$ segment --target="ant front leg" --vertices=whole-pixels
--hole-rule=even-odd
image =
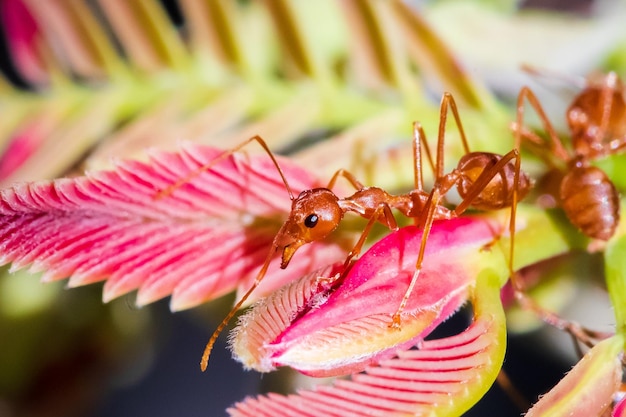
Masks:
[[[359,255],[366,240],[374,224],[382,218],[385,220],[385,224],[393,231],[397,231],[398,229],[397,223],[389,205],[386,203],[381,203],[376,209],[368,221],[358,241],[348,255],[344,263],[344,270],[346,270],[350,264],[351,260],[355,257]]]
[[[369,218],[367,223],[359,239],[353,248],[348,254],[344,263],[344,270],[346,270],[353,258],[359,255],[367,237],[376,221],[383,217],[392,230],[397,230],[398,228],[394,217],[388,204],[382,203]],[[336,171],[329,182],[326,188],[332,190],[338,178],[341,177],[345,178],[357,191],[363,190],[365,187],[352,173],[342,168]]]

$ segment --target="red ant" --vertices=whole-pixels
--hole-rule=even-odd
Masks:
[[[568,108],[566,114],[567,122],[570,130],[572,151],[568,153],[534,93],[527,87],[523,87],[518,96],[517,103],[517,115],[515,128],[516,148],[520,147],[522,138],[539,148],[546,149],[550,152],[536,152],[554,170],[560,173],[560,184],[557,198],[570,222],[589,237],[602,240],[609,240],[613,235],[619,222],[619,195],[614,185],[605,172],[590,164],[593,160],[613,154],[623,149],[626,145],[626,105],[623,94],[623,84],[615,73],[611,72],[603,78],[602,83],[592,82],[579,93]],[[525,98],[538,114],[549,137],[549,143],[530,130],[523,128],[522,123]],[[552,155],[559,160],[554,162]]]
[[[201,370],[206,370],[211,350],[221,332],[262,280],[276,251],[282,250],[281,268],[286,268],[297,249],[305,244],[323,239],[337,228],[345,213],[353,212],[367,219],[367,223],[358,241],[347,256],[344,266],[349,266],[351,260],[359,254],[370,231],[377,221],[392,230],[397,230],[398,226],[391,210],[396,209],[406,216],[414,219],[416,224],[424,231],[414,274],[400,305],[392,317],[391,327],[400,328],[401,315],[419,275],[423,261],[427,239],[434,221],[458,217],[471,206],[480,210],[493,210],[511,207],[510,233],[513,237],[516,202],[528,193],[532,182],[520,169],[521,163],[518,151],[514,149],[504,156],[485,152],[470,152],[455,101],[450,93],[445,93],[441,102],[436,161],[434,165],[422,126],[414,122],[414,189],[405,194],[393,195],[378,187],[366,187],[346,170],[338,170],[331,178],[327,187],[305,190],[295,198],[280,167],[266,143],[261,137],[255,136],[238,145],[164,191],[166,195],[189,180],[189,178],[209,169],[218,162],[254,141],[258,142],[271,158],[286,188],[292,202],[291,212],[275,237],[266,259],[250,288],[237,303],[216,329],[208,342],[201,361]],[[444,175],[444,138],[448,109],[451,110],[457,124],[465,153],[454,170]],[[435,177],[435,183],[430,193],[424,191],[421,148],[422,144]],[[357,190],[351,196],[340,198],[331,190],[340,176],[344,178]],[[453,210],[440,204],[448,191],[455,186],[462,200]]]

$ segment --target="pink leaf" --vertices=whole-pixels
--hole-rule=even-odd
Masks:
[[[290,209],[290,200],[273,164],[266,156],[250,157],[240,154],[230,156],[208,171],[196,176],[169,195],[159,198],[158,191],[166,188],[216,157],[221,151],[205,147],[187,145],[178,153],[153,152],[148,163],[133,161],[117,162],[115,170],[90,173],[83,177],[21,184],[0,192],[0,264],[13,263],[12,271],[30,265],[32,271],[45,271],[43,280],[70,278],[70,287],[105,280],[104,299],[108,300],[139,288],[138,304],[145,304],[171,294],[173,309],[188,308],[231,291],[249,275],[254,275],[266,256],[283,215]],[[334,262],[346,255],[335,243],[311,244],[301,250],[287,270],[279,270],[277,265],[272,265],[259,295],[307,272],[316,264]],[[294,191],[315,186],[316,181],[310,174],[285,160],[280,161]]]
[[[494,380],[502,364],[506,342],[505,319],[499,299],[500,278],[485,271],[478,279],[472,297],[475,314],[474,322],[461,334],[438,340],[424,341],[420,339],[413,343],[418,349],[394,348],[392,357],[375,362],[361,373],[352,376],[351,380],[336,380],[332,386],[320,386],[311,391],[303,391],[295,395],[284,396],[273,394],[247,399],[227,411],[233,416],[309,416],[314,415],[337,416],[438,415],[460,415],[482,397]],[[298,317],[298,310],[308,304],[312,310],[323,310],[326,302],[321,292],[332,291],[333,280],[324,280],[312,275],[281,290],[269,297],[275,302],[260,302],[254,309],[256,317],[254,323],[247,319],[242,322],[247,328],[246,332],[256,336],[259,343],[264,327],[270,332],[279,333],[281,327]],[[363,325],[357,335],[346,341],[344,347],[347,353],[357,338],[371,341],[370,329]],[[336,269],[332,268],[321,271],[319,275],[333,274]],[[321,345],[319,355],[329,354],[325,347]],[[368,311],[376,308],[369,305]]]
[[[261,371],[268,371],[279,365],[287,365],[312,376],[331,376],[361,371],[365,366],[393,354],[395,350],[419,343],[435,327],[458,309],[466,300],[480,270],[487,264],[495,271],[499,268],[505,280],[506,272],[504,255],[500,250],[486,251],[482,248],[492,241],[499,226],[497,220],[477,217],[436,222],[428,241],[423,266],[415,287],[404,311],[401,330],[390,328],[391,318],[396,311],[413,275],[422,233],[414,227],[403,228],[378,242],[355,264],[344,279],[337,283],[330,279],[320,280],[316,274],[308,278],[313,283],[297,284],[305,287],[293,287],[267,299],[245,316],[233,339],[233,351],[246,366]],[[287,309],[281,317],[263,312],[267,310]],[[321,274],[327,277],[336,274],[338,270],[332,269]],[[331,291],[323,286],[338,287]]]

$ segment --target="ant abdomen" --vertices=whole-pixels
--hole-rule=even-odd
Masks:
[[[594,239],[608,240],[615,232],[619,219],[619,195],[613,183],[601,169],[593,166],[574,166],[563,178],[560,189],[560,196],[562,207],[570,221],[586,235]]]
[[[515,178],[516,167],[514,161],[509,161],[471,201],[471,206],[480,210],[495,210],[510,207],[513,203],[513,195],[516,187],[518,194],[518,201],[524,198],[531,188],[531,180],[525,172],[519,170],[519,178],[516,185]],[[464,155],[458,163],[457,170],[460,174],[457,189],[461,198],[466,198],[483,172],[494,166],[502,159],[503,155],[485,152],[471,152]]]

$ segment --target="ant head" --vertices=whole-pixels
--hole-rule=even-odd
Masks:
[[[298,197],[293,200],[290,215],[279,231],[274,240],[275,247],[283,249],[281,267],[286,268],[296,250],[304,244],[323,239],[336,229],[343,216],[343,212],[338,203],[338,198],[331,190],[324,188],[318,188],[303,191]]]

